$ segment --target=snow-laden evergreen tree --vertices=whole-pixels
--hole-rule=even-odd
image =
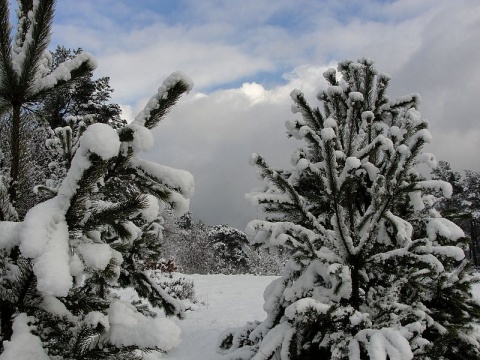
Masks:
[[[252,322],[243,327],[227,331],[220,339],[219,348],[230,359],[353,359],[480,359],[479,305],[472,296],[472,284],[476,281],[464,256],[463,231],[435,210],[433,191],[439,188],[447,198],[451,195],[451,186],[445,181],[427,180],[416,171],[416,164],[436,162],[433,155],[423,152],[422,147],[432,139],[426,122],[418,111],[419,95],[408,95],[392,101],[385,95],[390,77],[376,71],[371,61],[362,59],[357,62],[346,61],[323,73],[330,86],[319,94],[321,109],[309,107],[301,91],[295,90],[290,94],[294,103],[292,110],[302,118],[286,122],[287,134],[303,142],[303,146],[292,154],[292,169],[273,169],[257,154],[252,154],[251,163],[258,167],[265,181],[265,186],[249,194],[252,201],[266,210],[266,220],[253,220],[248,226],[256,242],[285,247],[293,254],[281,278],[271,283],[264,292],[266,316],[263,322]]]
[[[12,35],[13,27],[10,23],[9,4],[8,0],[0,0],[0,116],[9,111],[11,115],[10,138],[10,182],[8,188],[11,203],[16,204],[18,188],[21,183],[22,160],[21,133],[22,123],[27,119],[24,115],[30,111],[29,106],[33,104],[52,91],[88,73],[97,67],[93,58],[88,53],[80,53],[74,58],[61,64],[52,72],[51,67],[51,55],[47,48],[49,43],[55,0],[18,0],[16,32]]]
[[[226,225],[216,225],[211,227],[207,235],[213,251],[215,259],[215,263],[211,271],[213,273],[234,274],[249,273],[249,258],[252,253],[250,248],[248,239],[246,234],[236,229]]]
[[[179,343],[179,328],[167,319],[155,319],[150,306],[163,308],[167,315],[183,316],[184,306],[165,292],[147,270],[149,264],[159,259],[162,236],[162,211],[166,204],[180,215],[188,210],[189,199],[193,192],[193,178],[190,173],[140,159],[137,154],[152,145],[153,140],[150,128],[156,125],[183,93],[191,89],[192,83],[184,74],[177,72],[168,77],[133,123],[117,130],[106,124],[97,123],[88,126],[76,142],[69,140],[62,149],[68,148],[72,156],[66,176],[57,188],[49,189],[54,196],[29,210],[23,222],[0,221],[1,249],[5,254],[0,287],[3,343],[5,352],[15,347],[15,328],[29,329],[26,320],[36,323],[32,334],[49,355],[57,359],[140,358],[135,349],[168,351]],[[142,302],[133,304],[119,299],[115,294],[115,288],[133,287]],[[124,192],[115,191],[123,186]]]
[[[0,165],[0,203],[2,214],[0,225],[0,359],[141,359],[143,350],[167,351],[179,343],[179,328],[168,319],[156,318],[152,307],[163,308],[167,315],[183,316],[185,306],[165,292],[147,270],[149,264],[159,259],[162,236],[162,211],[166,204],[180,215],[188,210],[189,199],[193,193],[194,183],[190,173],[140,159],[138,154],[149,149],[153,143],[151,131],[183,94],[191,89],[193,83],[183,73],[177,72],[169,76],[132,123],[119,128],[110,126],[108,119],[99,123],[89,114],[67,119],[65,127],[57,128],[49,144],[51,150],[58,153],[65,171],[57,171],[58,177],[40,189],[50,198],[28,210],[23,221],[19,221],[12,199],[11,184],[15,184],[6,168]],[[47,94],[57,86],[88,72],[96,61],[83,53],[51,70],[49,58],[45,49],[53,11],[53,0],[19,1],[19,32],[26,25],[24,44],[25,62],[31,52],[38,52],[39,63],[28,70],[27,89],[20,106]],[[21,49],[12,54],[8,53],[8,43],[2,42],[0,51],[2,55],[0,85],[2,91],[12,85],[22,64]],[[133,287],[140,300],[133,303],[121,300],[116,294],[117,288]],[[2,31],[8,31],[3,25],[8,23],[7,1],[0,1],[0,10],[3,18]],[[7,60],[11,60],[15,76],[6,75],[9,69]],[[3,98],[2,107],[13,105]],[[42,34],[37,36],[38,27],[42,27]],[[14,46],[21,46],[16,36]]]

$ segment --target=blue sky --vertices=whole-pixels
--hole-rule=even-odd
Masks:
[[[96,76],[109,76],[115,92],[113,100],[121,105],[125,118],[132,119],[171,71],[181,70],[188,74],[195,84],[194,90],[184,98],[155,131],[156,147],[144,157],[190,171],[196,177],[196,192],[191,207],[195,215],[210,223],[227,223],[241,229],[258,214],[244,200],[244,194],[259,184],[255,177],[255,170],[247,165],[250,152],[258,152],[274,165],[288,166],[291,150],[298,145],[285,137],[284,122],[291,118],[289,93],[298,86],[315,105],[315,93],[325,86],[321,73],[345,58],[369,57],[375,61],[378,70],[391,75],[390,97],[394,97],[416,92],[422,96],[421,112],[430,122],[434,141],[427,148],[440,159],[450,161],[456,170],[470,169],[479,170],[480,120],[476,106],[480,92],[480,2],[476,0],[408,0],[386,1],[362,0],[179,0],[58,0],[52,43],[73,48],[81,47],[95,55],[99,63]]]

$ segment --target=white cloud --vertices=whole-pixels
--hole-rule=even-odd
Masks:
[[[256,178],[256,170],[247,164],[251,152],[261,153],[272,166],[288,166],[291,153],[298,145],[293,139],[287,139],[284,126],[285,121],[295,116],[290,112],[291,103],[290,92],[297,86],[308,94],[311,99],[325,82],[321,75],[328,67],[303,66],[287,75],[288,83],[268,90],[258,83],[244,83],[240,88],[217,91],[209,95],[195,93],[185,96],[160,125],[153,131],[157,142],[152,152],[144,155],[162,163],[191,171],[196,179],[196,193],[192,201],[192,208],[195,214],[210,223],[229,223],[242,229],[257,211],[244,200],[244,194],[259,184]]]

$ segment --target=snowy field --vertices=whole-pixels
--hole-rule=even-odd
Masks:
[[[170,318],[182,329],[181,344],[167,354],[156,353],[144,354],[145,360],[220,360],[225,358],[216,352],[216,346],[220,334],[229,328],[245,325],[246,321],[263,320],[267,314],[263,311],[263,293],[268,284],[278,277],[275,276],[233,275],[190,275],[176,274],[176,277],[183,277],[194,281],[196,296],[200,303],[195,311],[188,311],[185,319],[181,320]],[[474,297],[480,302],[480,283],[474,286]],[[126,300],[133,294],[127,290],[120,295]]]
[[[277,277],[273,276],[231,275],[181,275],[186,278],[194,280],[196,297],[202,304],[194,311],[189,311],[184,320],[174,320],[182,330],[181,341],[179,346],[167,354],[147,354],[144,359],[151,360],[163,359],[174,360],[211,360],[222,359],[221,355],[216,352],[216,346],[220,334],[229,328],[243,325],[248,321],[265,319],[266,314],[263,310],[263,292],[267,285]]]

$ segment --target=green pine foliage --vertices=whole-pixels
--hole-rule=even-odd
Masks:
[[[377,71],[369,59],[339,62],[338,71],[331,69],[323,73],[330,86],[318,94],[321,108],[312,108],[299,90],[292,91],[293,111],[302,118],[286,122],[287,134],[304,144],[291,155],[292,169],[272,169],[259,154],[252,154],[251,163],[260,169],[265,185],[248,196],[265,211],[265,220],[253,220],[248,227],[256,243],[285,248],[292,255],[281,278],[269,285],[264,294],[267,319],[228,331],[221,337],[219,349],[230,359],[431,359],[480,358],[479,305],[472,296],[472,285],[478,281],[464,255],[465,244],[463,231],[436,211],[437,196],[450,197],[452,188],[446,181],[425,179],[415,168],[420,164],[435,165],[435,157],[421,150],[431,137],[427,123],[418,111],[419,96],[415,94],[391,101],[386,94],[390,77]]]

